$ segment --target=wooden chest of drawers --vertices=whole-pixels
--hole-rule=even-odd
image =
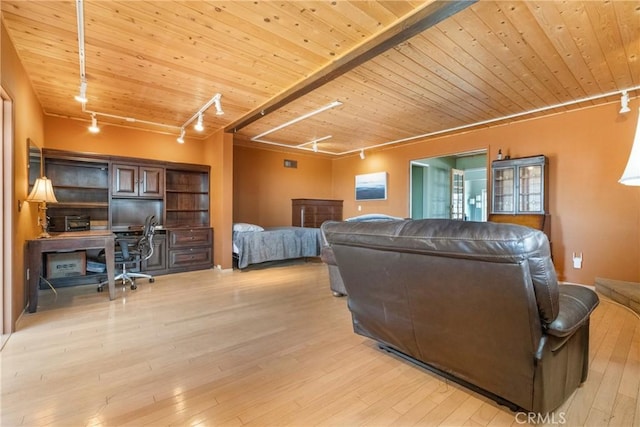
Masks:
[[[197,268],[210,268],[212,265],[212,249],[213,233],[211,228],[194,228],[192,229],[173,229],[169,231],[168,254],[168,266],[171,271],[191,270]]]
[[[292,199],[292,225],[296,226],[318,228],[324,221],[331,220],[342,221],[343,200],[315,199]]]

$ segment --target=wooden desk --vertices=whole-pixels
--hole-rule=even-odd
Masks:
[[[56,234],[52,234],[51,238],[36,239],[27,241],[29,276],[29,300],[28,311],[33,314],[37,309],[40,276],[44,276],[42,258],[43,253],[49,252],[79,250],[94,249],[105,249],[106,265],[110,300],[115,299],[114,264],[115,236],[111,231],[105,230],[90,231],[68,232]]]

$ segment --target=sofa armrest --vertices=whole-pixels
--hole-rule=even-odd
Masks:
[[[559,314],[553,321],[546,326],[546,332],[550,335],[561,338],[569,336],[584,324],[589,321],[589,316],[599,303],[599,299],[596,293],[592,290],[586,287],[577,285],[559,285]]]
[[[336,265],[337,267],[337,264],[333,250],[330,246],[323,246],[321,249],[321,254],[320,256],[322,261],[327,264],[332,265]]]

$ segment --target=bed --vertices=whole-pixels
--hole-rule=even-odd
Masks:
[[[321,238],[320,229],[316,228],[292,227],[271,227],[265,228],[255,225],[243,223],[236,223],[233,230],[233,249],[238,268],[243,269],[250,265],[271,261],[275,261],[308,257],[316,257],[320,255],[321,245]]]

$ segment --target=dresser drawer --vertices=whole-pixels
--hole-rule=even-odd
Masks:
[[[189,248],[199,246],[212,245],[212,230],[209,228],[196,228],[192,229],[182,229],[170,230],[169,236],[169,248]]]
[[[324,222],[328,220],[342,221],[342,210],[343,200],[313,199],[292,199],[292,226],[319,227]]]
[[[198,248],[169,250],[169,268],[196,267],[202,266],[203,267],[208,267],[212,266],[212,251],[211,247],[196,247]]]

